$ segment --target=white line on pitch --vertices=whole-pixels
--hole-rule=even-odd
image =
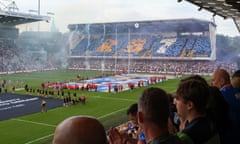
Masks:
[[[119,110],[118,110],[107,114],[102,116],[98,117],[98,119],[101,119],[114,114],[121,111],[126,110],[128,108],[124,108]]]
[[[55,129],[56,125],[54,125],[43,123],[31,121],[19,119],[12,119],[10,120],[21,121],[22,122],[35,124],[40,125],[52,127],[54,127]]]
[[[55,134],[49,134],[49,135],[39,138],[36,139],[28,142],[24,144],[30,144],[35,142],[46,138],[54,135]]]
[[[125,110],[128,108],[124,108],[119,110],[118,110],[107,114],[99,117],[97,117],[97,119],[101,119],[114,114],[121,111]],[[43,137],[41,137],[39,138],[28,142],[24,144],[30,144],[40,140],[44,139],[53,135],[55,134],[51,134]],[[28,122],[34,123],[36,122],[26,121]],[[14,120],[18,120],[20,119],[12,119]],[[21,121],[25,121],[26,120],[19,120]],[[51,125],[55,127],[57,126]],[[49,124],[44,124],[47,125]]]
[[[24,122],[29,123],[41,125],[45,126],[54,127],[55,129],[56,125],[54,125],[42,123],[31,121],[19,119],[12,119],[12,120]],[[89,97],[96,98],[108,99],[117,100],[130,101],[134,101],[135,103],[135,100],[128,99],[114,98],[105,97],[95,96],[91,96]],[[118,110],[107,114],[99,117],[97,117],[97,119],[101,119],[114,114],[121,111],[125,110],[128,108],[124,108],[119,110]],[[44,139],[53,135],[55,134],[51,134],[46,136],[30,141],[24,144],[30,144],[37,141]]]
[[[117,98],[106,97],[98,96],[90,96],[87,98],[99,98],[106,99],[117,100],[130,101],[136,102],[136,100],[129,99]]]

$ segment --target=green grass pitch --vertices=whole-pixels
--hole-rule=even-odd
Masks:
[[[84,91],[77,91],[77,96],[86,95],[87,101],[85,105],[81,104],[74,105],[67,107],[61,107],[49,110],[45,113],[41,113],[41,112],[33,114],[15,118],[3,121],[0,121],[0,143],[9,144],[50,144],[52,140],[54,131],[58,123],[66,118],[71,116],[82,115],[88,115],[93,116],[99,119],[104,125],[106,130],[112,126],[116,126],[128,120],[126,114],[126,110],[131,104],[136,102],[143,89],[148,88],[146,87],[137,88],[133,90],[125,91],[117,94],[113,93],[88,92]],[[0,75],[0,80],[4,79],[13,81],[14,84],[17,81],[23,81],[28,84],[29,87],[36,88],[41,88],[41,83],[49,81],[61,81],[65,80],[69,81],[77,78],[77,74],[81,74],[81,76],[88,77],[101,74],[103,72],[95,71],[87,71],[65,70],[57,70],[54,71],[26,73],[7,75]],[[179,79],[172,79],[165,82],[149,86],[159,87],[165,90],[170,93],[175,92],[176,87],[178,83]],[[25,91],[18,91],[15,93],[25,94]],[[7,92],[11,93],[10,88]]]

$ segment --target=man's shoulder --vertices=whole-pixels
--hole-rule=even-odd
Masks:
[[[168,139],[170,140],[166,141],[167,142],[163,144],[171,144],[169,143],[174,144],[183,144],[183,142],[177,135],[173,135]]]
[[[222,94],[227,101],[231,101],[229,102],[232,103],[232,101],[238,102],[239,105],[240,101],[240,91],[236,88],[233,87],[229,88],[223,88],[220,90]]]
[[[183,141],[176,135],[170,135],[166,137],[159,137],[150,142],[150,144],[183,144]]]
[[[237,93],[240,91],[236,88],[231,86],[227,87],[224,87],[219,90],[223,93]]]

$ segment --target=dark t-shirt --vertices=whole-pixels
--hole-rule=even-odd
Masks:
[[[183,144],[183,143],[179,138],[178,136],[174,135],[166,135],[168,136],[158,137],[156,138],[149,143],[150,144]]]
[[[217,132],[216,128],[212,122],[206,117],[200,117],[193,120],[189,123],[187,124],[185,128],[182,132],[188,135],[191,139],[194,144],[202,144],[206,142],[212,138]]]

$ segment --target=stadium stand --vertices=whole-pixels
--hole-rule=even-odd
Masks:
[[[11,7],[4,7],[4,9],[0,9],[0,62],[0,70],[1,72],[5,72],[14,71],[14,72],[24,70],[35,69],[38,65],[42,63],[43,62],[38,62],[38,63],[34,60],[33,60],[21,49],[19,49],[18,44],[19,31],[16,27],[17,25],[22,24],[35,22],[42,21],[49,21],[51,17],[40,15],[36,15],[18,12],[18,10],[14,1],[11,3]]]
[[[157,58],[166,57],[191,57],[198,58],[196,57],[210,58],[212,51],[211,42],[209,26],[215,28],[215,24],[209,21],[205,21],[196,19],[182,19],[180,20],[145,21],[132,22],[110,23],[80,24],[68,25],[72,41],[69,42],[71,46],[69,47],[71,56],[103,56],[110,57],[114,55],[124,57],[132,56],[136,58],[151,57]],[[72,36],[76,33],[79,33],[73,39]],[[72,47],[72,46],[77,41],[76,47]],[[140,26],[135,27],[136,23]]]
[[[0,65],[0,68],[2,72],[10,71],[47,69],[49,68],[62,67],[59,65],[65,65],[71,68],[87,68],[86,58],[100,61],[98,62],[88,62],[89,68],[97,69],[120,70],[127,70],[129,64],[137,66],[134,68],[129,68],[133,71],[153,71],[155,70],[163,72],[184,72],[188,73],[197,72],[202,72],[201,67],[196,70],[188,69],[187,71],[177,67],[173,69],[167,68],[165,64],[154,67],[150,65],[151,61],[160,60],[167,63],[174,63],[178,60],[187,60],[185,61],[179,61],[190,67],[191,63],[190,60],[199,60],[200,64],[204,65],[210,63],[206,65],[212,65],[212,62],[205,62],[201,60],[215,60],[212,56],[215,51],[213,47],[215,45],[212,40],[216,37],[210,37],[210,30],[209,26],[214,29],[217,26],[213,23],[214,22],[196,19],[181,19],[169,20],[147,21],[124,22],[108,23],[82,24],[78,24],[68,25],[70,32],[65,34],[58,33],[30,32],[23,32],[17,40],[19,30],[13,27],[21,22],[22,22],[21,18],[13,20],[16,12],[12,12],[13,17],[8,16],[12,26],[2,28],[2,31],[6,29],[11,36],[13,40],[7,40],[3,37],[0,42],[2,51],[0,57],[2,61]],[[47,21],[48,18],[29,15],[30,21],[24,22],[31,22],[43,20]],[[57,55],[57,48],[65,49],[63,48],[67,46],[65,57]],[[66,58],[66,61],[57,61],[56,57]],[[67,57],[66,52],[69,52],[69,63],[67,64]],[[6,19],[1,19],[2,23],[6,23]],[[130,59],[132,60],[127,65],[126,61]],[[107,62],[115,60],[115,64]],[[143,62],[147,66],[140,66]],[[24,53],[23,50],[30,52],[31,53]],[[207,70],[207,74],[211,72],[211,70]],[[82,62],[75,62],[78,60],[82,60]],[[40,40],[36,41],[38,39],[41,34]],[[24,18],[25,14],[22,15]]]
[[[19,71],[38,69],[37,70],[52,68],[55,55],[41,60],[35,58],[42,58],[44,54],[52,54],[53,47],[57,47],[60,45],[53,45],[53,43],[58,44],[62,39],[64,42],[68,41],[69,51],[70,56],[68,60],[68,69],[79,69],[84,70],[88,68],[86,65],[86,58],[88,61],[89,69],[96,70],[102,70],[102,59],[104,56],[104,70],[113,71],[116,67],[118,71],[126,71],[128,68],[127,58],[131,55],[131,72],[165,73],[174,74],[178,73],[183,74],[194,74],[209,75],[217,68],[227,69],[234,72],[238,66],[234,63],[228,62],[223,63],[221,62],[201,60],[201,58],[209,58],[214,51],[211,46],[211,37],[209,37],[209,25],[215,27],[214,23],[195,19],[174,20],[158,21],[151,21],[123,23],[114,25],[113,23],[103,24],[69,25],[70,35],[56,33],[51,37],[45,37],[39,42],[34,41],[39,33],[23,33],[18,39],[18,30],[14,26],[18,24],[40,21],[48,21],[48,17],[40,17],[13,12],[9,13],[0,11],[0,23],[6,26],[0,28],[0,72]],[[206,7],[212,2],[216,2],[216,6],[220,6],[229,10],[229,14],[223,13],[223,18],[232,16],[239,30],[239,13],[232,10],[231,7],[239,11],[238,4],[227,0],[224,3],[226,7],[218,2],[222,0],[200,1],[194,1],[188,0],[200,6],[200,8],[212,9],[214,13],[221,15],[218,8]],[[29,55],[21,51],[25,46],[27,50],[38,50],[38,53]],[[44,53],[39,52],[43,47],[50,50]],[[141,27],[135,27],[135,24],[139,24]],[[41,35],[49,35],[50,33],[45,34],[41,32]],[[112,64],[115,59],[117,65]],[[196,27],[192,29],[188,29],[188,27]],[[165,26],[171,24],[170,28]],[[157,30],[156,25],[160,25]],[[56,66],[58,61],[55,61]],[[62,42],[61,44],[65,46]]]
[[[140,60],[136,59],[137,60],[132,60],[130,70],[132,73],[139,72],[147,73],[166,74],[188,74],[211,75],[215,69],[220,68],[228,69],[231,73],[232,72],[237,69],[237,64],[233,62],[220,62],[216,61],[194,60],[154,60],[150,59],[148,60],[144,59]],[[104,62],[104,70],[107,71],[114,71],[116,67],[116,71],[127,71],[128,69],[128,65],[127,60],[118,60],[116,66],[114,64],[112,59],[106,59]],[[84,58],[80,58],[76,59],[69,59],[69,68],[71,69],[82,70],[86,70],[87,68]],[[96,70],[102,70],[102,61],[98,59],[91,59],[93,60],[88,60],[89,64],[89,69]]]
[[[173,73],[171,74],[182,73],[189,74],[196,73],[208,75],[213,72],[214,68],[219,67],[227,67],[230,71],[234,71],[237,67],[235,63],[228,62],[222,63],[213,61],[203,60],[200,58],[205,58],[210,59],[210,55],[215,52],[211,47],[211,38],[207,35],[210,33],[206,31],[206,27],[213,24],[211,22],[193,19],[185,19],[181,20],[174,20],[133,22],[119,23],[95,24],[87,25],[69,25],[70,33],[62,34],[57,32],[53,33],[47,32],[24,32],[20,34],[18,39],[10,39],[0,38],[1,49],[0,58],[1,59],[0,68],[1,72],[14,72],[32,70],[53,69],[57,68],[86,69],[116,71],[146,72],[157,73]],[[59,49],[63,50],[67,47],[66,51],[59,55]],[[138,28],[132,27],[136,23],[140,24]],[[170,24],[170,28],[163,29],[163,27]],[[67,57],[68,50],[71,55]],[[202,28],[197,24],[201,23]],[[159,24],[161,27],[154,27]],[[191,26],[191,29],[186,29]],[[195,30],[193,27],[197,27]]]

